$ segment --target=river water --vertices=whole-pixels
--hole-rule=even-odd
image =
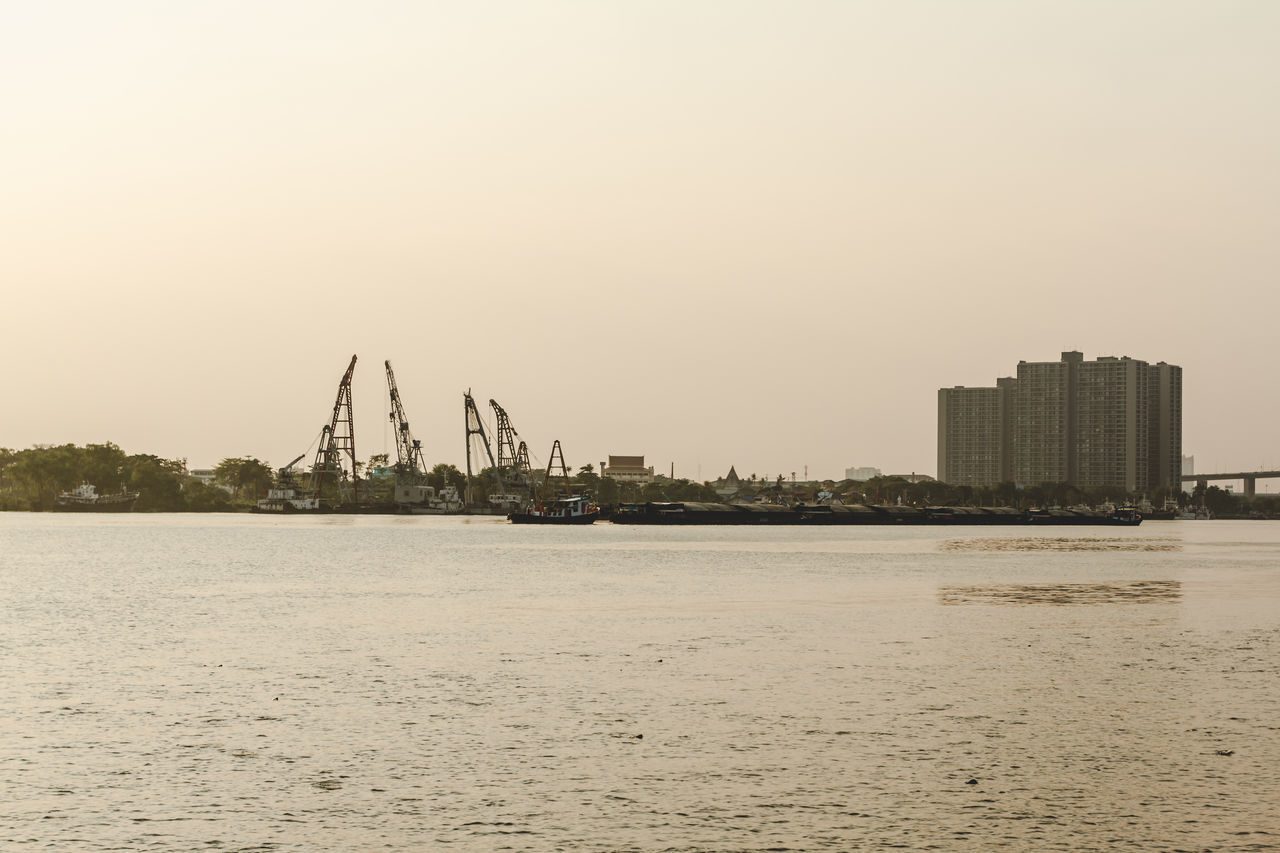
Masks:
[[[494,518],[295,517],[163,515],[79,516],[0,513],[0,850],[517,851],[1087,850],[1265,850],[1280,846],[1280,524],[1262,522],[1148,522],[1137,528],[776,528],[514,527]]]

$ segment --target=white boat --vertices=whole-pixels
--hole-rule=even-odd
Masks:
[[[492,494],[488,496],[488,502],[491,508],[502,513],[508,513],[518,510],[525,501],[525,497],[517,494]]]
[[[140,493],[124,491],[110,495],[99,495],[94,484],[83,483],[69,491],[59,493],[55,499],[55,509],[61,511],[100,512],[126,512],[131,510]]]
[[[463,508],[463,502],[456,488],[452,485],[446,485],[440,489],[424,484],[396,484],[394,492],[394,503],[399,511],[406,511],[412,514],[447,514],[460,513]]]
[[[267,497],[257,501],[256,511],[261,512],[317,512],[320,508],[320,503],[317,498],[300,495],[296,489],[290,486],[268,489]]]

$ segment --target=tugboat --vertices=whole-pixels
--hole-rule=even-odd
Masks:
[[[600,510],[586,493],[573,494],[560,443],[557,439],[553,445],[543,486],[551,495],[556,492],[555,480],[561,480],[566,498],[539,501],[525,512],[513,511],[508,514],[509,521],[516,524],[590,524],[600,517]],[[560,474],[552,476],[558,458]]]
[[[526,512],[510,512],[507,519],[516,524],[592,524],[600,515],[600,510],[585,493],[547,502],[541,502],[533,506]]]
[[[97,512],[127,512],[131,510],[140,493],[124,491],[110,495],[98,495],[94,484],[83,483],[68,492],[61,492],[56,496],[54,509],[60,511]]]
[[[272,513],[318,512],[322,508],[316,495],[304,494],[296,482],[293,473],[294,466],[304,458],[305,454],[301,454],[285,466],[278,470],[276,486],[268,490],[266,497],[258,500],[252,512]]]

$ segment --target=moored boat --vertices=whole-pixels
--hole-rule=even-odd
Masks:
[[[611,521],[618,524],[709,525],[902,525],[1107,525],[1134,526],[1141,523],[1142,515],[1133,507],[1109,508],[1102,510],[1032,509],[1024,511],[1008,508],[877,506],[832,504],[791,506],[758,504],[729,504],[698,502],[650,502],[641,504],[621,504],[612,514]]]
[[[302,494],[289,483],[283,483],[278,487],[269,489],[266,497],[258,500],[254,511],[259,512],[289,513],[302,512],[317,512],[321,509],[319,500],[312,496]]]
[[[559,492],[566,497],[536,501],[527,511],[511,511],[507,517],[514,524],[591,524],[600,517],[600,509],[586,492],[574,493],[574,488],[565,463],[559,440],[555,440],[553,445],[543,484],[543,494],[553,495]],[[559,475],[555,474],[558,460]]]
[[[101,512],[130,512],[140,493],[125,491],[109,495],[98,495],[95,485],[83,483],[70,491],[60,493],[56,496],[54,509],[60,511]]]
[[[600,515],[600,510],[587,494],[579,494],[556,500],[538,503],[525,512],[511,512],[507,517],[512,523],[521,524],[592,524]]]

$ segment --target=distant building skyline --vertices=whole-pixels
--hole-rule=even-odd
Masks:
[[[984,486],[1011,480],[1021,486],[1064,482],[1083,488],[1111,487],[1137,493],[1161,488],[1180,489],[1182,468],[1182,368],[1162,362],[1152,364],[1136,358],[1106,356],[1087,362],[1079,351],[1066,351],[1057,362],[1019,362],[1016,377],[999,378],[995,387],[957,387],[938,389],[938,475],[941,480],[956,485]]]

